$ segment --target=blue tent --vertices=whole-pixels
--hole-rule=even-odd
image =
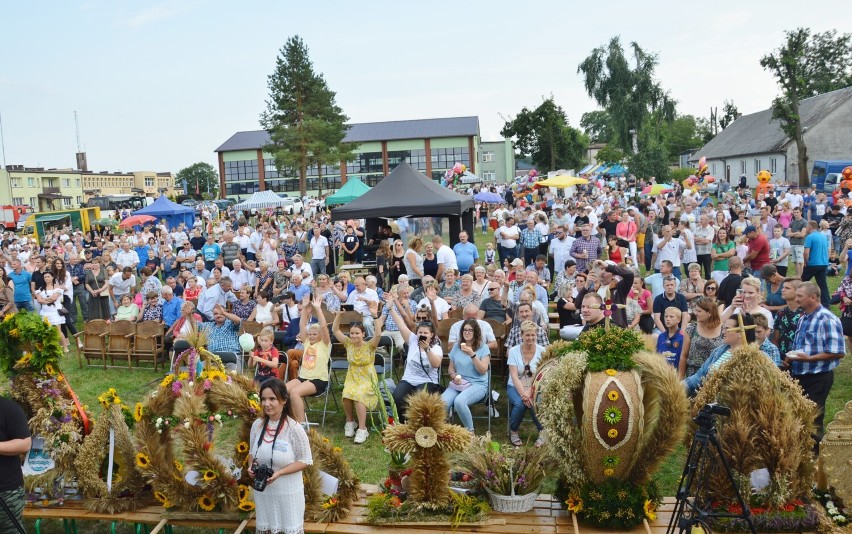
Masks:
[[[169,229],[177,227],[180,223],[184,223],[187,228],[192,228],[195,220],[195,209],[177,204],[171,201],[164,195],[163,195],[150,205],[134,212],[133,215],[148,215],[158,218],[156,220],[165,219]]]

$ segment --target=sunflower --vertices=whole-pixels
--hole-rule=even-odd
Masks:
[[[149,456],[142,452],[136,454],[136,466],[142,469],[147,469],[151,464],[151,460]]]
[[[174,466],[177,471],[180,472],[183,470],[183,466],[179,461],[175,460],[174,462]]]
[[[52,364],[49,363],[45,364],[44,369],[45,373],[51,376],[57,373],[56,372],[56,371]]]
[[[614,369],[610,368],[605,370],[605,373],[610,376],[615,376],[617,373],[618,372]]]
[[[210,496],[205,495],[200,497],[197,502],[199,507],[204,511],[210,512],[215,508],[216,504],[214,500]]]
[[[581,499],[577,496],[571,496],[565,501],[568,510],[574,513],[579,513],[583,508],[583,503]]]
[[[618,400],[619,398],[619,393],[614,390],[609,392],[607,396],[609,400],[614,402]]]
[[[249,400],[249,405],[250,409],[256,412],[260,411],[260,407],[257,401],[253,400]]]
[[[606,468],[605,470],[604,468],[603,474],[606,476],[613,476],[614,472],[614,470],[610,468]]]
[[[23,356],[17,361],[15,365],[16,367],[20,366],[21,367],[25,366],[31,361],[33,354],[26,351]]]
[[[610,406],[604,411],[603,418],[605,422],[609,424],[614,425],[621,421],[622,417],[622,412],[618,407],[614,406]]]
[[[19,331],[16,327],[15,329],[11,329],[9,332],[9,335],[14,338],[17,338],[19,335]]]
[[[142,418],[144,411],[144,409],[141,403],[136,403],[134,411],[134,421],[139,422]]]
[[[654,521],[657,517],[656,512],[656,507],[653,501],[649,500],[646,500],[643,508],[645,515],[650,521]]]
[[[160,387],[166,387],[170,385],[173,381],[175,377],[174,374],[167,374],[163,379],[160,384]]]
[[[241,501],[238,505],[238,509],[244,512],[249,512],[254,511],[255,507],[255,506],[254,502],[250,501]]]
[[[239,485],[238,490],[238,498],[240,502],[245,501],[248,499],[249,495],[249,490],[248,486],[244,485]]]
[[[179,374],[178,377],[179,380],[185,380],[189,378],[189,376],[188,372],[184,371]]]
[[[155,499],[161,503],[161,504],[168,501],[168,500],[164,493],[163,493],[159,491],[155,491],[154,494]]]
[[[323,438],[322,439],[322,440],[324,444],[328,444],[330,442],[329,438],[325,437]]]
[[[611,429],[607,432],[607,436],[612,439],[614,439],[618,437],[618,432],[615,428]]]
[[[216,472],[212,470],[205,470],[203,474],[203,479],[205,482],[209,482],[215,480],[218,476]]]
[[[336,446],[333,448],[333,452],[338,454],[342,452],[342,448],[338,446]]]
[[[4,317],[3,322],[7,322],[12,320],[15,318],[15,314],[9,314]]]
[[[249,449],[249,446],[247,442],[243,441],[237,443],[235,448],[238,453],[243,454],[247,453]]]

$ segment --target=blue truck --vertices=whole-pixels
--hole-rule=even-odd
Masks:
[[[817,191],[822,191],[829,195],[836,189],[842,180],[841,173],[844,168],[852,165],[852,160],[831,160],[827,161],[815,161],[811,175],[811,185],[815,186]]]

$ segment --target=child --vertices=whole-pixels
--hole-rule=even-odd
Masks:
[[[196,302],[198,297],[201,292],[201,287],[197,283],[197,278],[193,276],[188,279],[186,289],[185,287],[183,297],[185,301],[189,301]]]
[[[771,330],[769,327],[767,318],[761,314],[754,314],[753,317],[756,342],[760,350],[770,358],[776,366],[781,366],[782,362],[779,349],[768,339]]]
[[[485,251],[485,264],[488,265],[494,264],[495,260],[495,252],[493,243],[487,243]]]
[[[819,232],[826,236],[827,241],[830,246],[833,242],[833,240],[828,220],[822,219],[819,223]]]
[[[157,256],[153,248],[149,248],[147,257],[145,265],[151,268],[152,274],[155,278],[159,277],[161,261]]]
[[[617,264],[622,262],[623,259],[622,250],[617,244],[618,240],[617,236],[613,234],[607,237],[607,248],[609,256],[609,259]]]
[[[664,314],[664,325],[667,330],[658,334],[656,351],[666,357],[666,361],[676,369],[678,369],[680,361],[683,344],[683,333],[679,328],[683,311],[673,306],[665,309]]]
[[[258,347],[251,353],[251,364],[257,367],[254,378],[254,381],[259,384],[269,378],[278,378],[279,352],[273,345],[274,339],[273,329],[266,327],[257,336]]]
[[[740,259],[744,259],[748,254],[748,240],[747,236],[742,236],[737,238],[736,243],[737,243],[736,248],[736,254]]]

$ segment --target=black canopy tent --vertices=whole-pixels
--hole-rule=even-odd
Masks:
[[[393,219],[406,216],[419,217],[446,217],[449,221],[450,234],[449,238],[450,246],[458,242],[458,235],[462,229],[468,233],[470,242],[474,242],[474,202],[472,198],[446,188],[419,172],[404,161],[369,191],[358,198],[342,206],[332,209],[332,220],[359,219],[367,219],[366,230],[368,236],[373,234],[377,229],[381,218]]]

